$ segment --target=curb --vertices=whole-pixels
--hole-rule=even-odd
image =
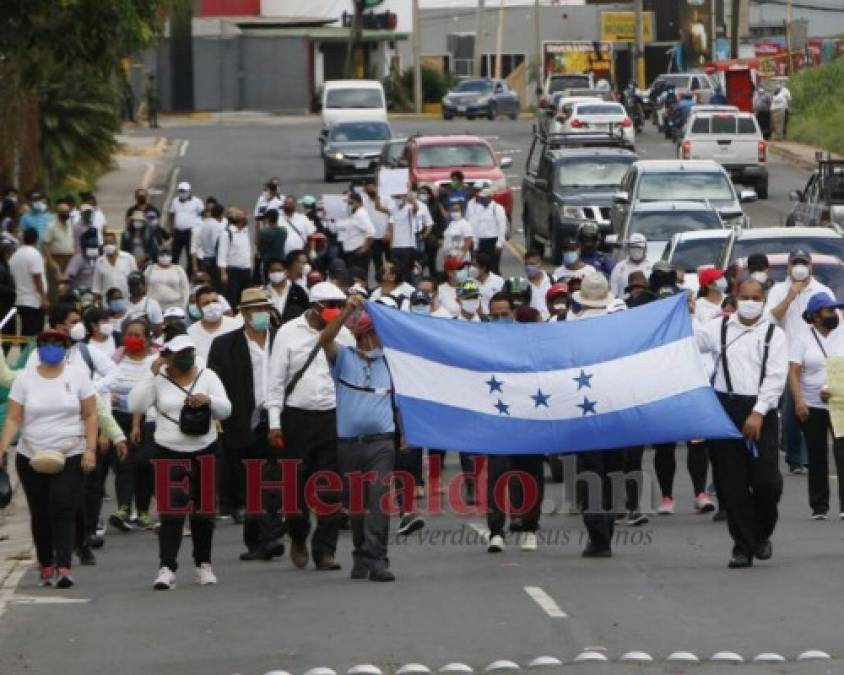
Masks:
[[[806,170],[814,170],[817,166],[815,162],[808,160],[801,155],[785,148],[771,144],[768,146],[771,153],[781,158],[789,161]]]

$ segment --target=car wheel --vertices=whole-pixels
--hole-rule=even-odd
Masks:
[[[755,189],[759,199],[768,200],[768,181],[766,180],[757,184]]]
[[[497,113],[496,105],[492,102],[489,106],[487,114],[487,118],[490,120],[495,120]]]

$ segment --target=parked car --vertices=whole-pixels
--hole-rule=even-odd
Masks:
[[[826,226],[833,224],[844,226],[844,161],[818,158],[818,167],[808,180],[804,189],[792,191],[789,196],[795,203],[786,221],[786,226]]]
[[[626,218],[629,210],[640,201],[692,201],[707,202],[716,208],[725,224],[730,227],[750,227],[749,218],[743,213],[741,204],[757,200],[755,191],[747,190],[738,194],[724,167],[711,160],[641,160],[632,165],[622,181],[620,189],[615,195],[612,214],[613,230],[618,231]]]
[[[694,292],[699,288],[697,272],[701,267],[714,267],[718,265],[723,256],[723,250],[731,236],[731,230],[726,229],[708,229],[696,230],[678,233],[672,236],[663,253],[662,259],[686,271],[685,282],[685,288]]]
[[[629,241],[632,235],[638,233],[644,235],[648,242],[647,257],[652,263],[662,259],[667,246],[675,235],[693,231],[709,230],[722,231],[727,230],[717,210],[709,203],[697,201],[640,201],[627,211],[627,216],[607,242],[616,244],[619,249]]]
[[[405,136],[400,138],[392,138],[384,143],[377,163],[379,167],[396,168],[406,166],[405,153],[405,148],[408,140]]]
[[[550,128],[558,130],[550,133],[579,134],[591,134],[595,132],[616,131],[621,133],[628,147],[634,148],[636,135],[634,126],[623,105],[619,103],[588,100],[575,100],[562,103],[559,113]]]
[[[746,258],[754,253],[789,252],[799,248],[807,251],[811,254],[833,255],[844,260],[844,236],[838,228],[816,227],[768,227],[733,231],[723,251],[722,256],[717,266],[721,269],[726,269],[737,259]]]
[[[822,254],[812,254],[812,275],[834,292],[836,298],[844,297],[844,262],[838,256]],[[768,253],[767,257],[769,265],[768,272],[769,279],[778,282],[786,279],[788,262],[788,252],[782,253]],[[743,277],[747,267],[747,257],[738,259],[730,266],[729,275],[731,279],[739,279]]]
[[[376,121],[387,122],[387,108],[383,85],[378,80],[332,80],[325,82],[322,95],[321,113],[324,130],[331,124],[344,121]]]
[[[764,140],[755,115],[750,113],[736,112],[700,112],[693,108],[683,136],[678,146],[678,157],[683,160],[711,159],[722,165],[729,173],[734,182],[753,186],[760,199],[768,199],[767,142]]]
[[[545,139],[535,136],[528,155],[526,173],[522,183],[523,210],[522,215],[524,234],[528,247],[543,251],[548,245],[552,261],[556,264],[560,262],[562,240],[575,235],[580,225],[586,222],[595,222],[606,235],[610,232],[610,215],[613,194],[618,190],[622,178],[637,159],[636,154],[617,143],[613,148],[608,136],[602,141],[606,147],[597,147],[598,138],[593,145],[586,144],[586,137],[559,140],[552,137]]]
[[[513,194],[502,169],[512,167],[512,157],[503,157],[499,159],[488,141],[476,135],[458,135],[420,135],[412,136],[408,139],[405,150],[405,158],[409,171],[410,181],[420,186],[427,185],[437,194],[442,186],[450,182],[450,174],[456,170],[461,170],[467,182],[488,184],[493,193],[493,198],[504,207],[509,220],[512,216],[513,202]]]
[[[520,107],[518,95],[503,80],[480,79],[462,80],[456,87],[445,95],[442,100],[442,115],[444,120],[449,120],[456,116],[465,116],[468,120],[477,117],[486,117],[491,120],[495,119],[498,114],[503,114],[514,120],[518,118]]]
[[[329,182],[334,180],[335,176],[352,174],[357,175],[374,174],[385,141],[393,137],[389,123],[377,121],[350,121],[331,124],[325,136],[320,136],[324,166],[324,181]]]

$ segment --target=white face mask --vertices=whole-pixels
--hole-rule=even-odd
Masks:
[[[94,248],[88,248],[90,249],[86,249],[86,256],[91,259],[97,258],[99,253],[98,249]]]
[[[629,257],[632,262],[638,263],[644,260],[646,256],[646,250],[641,248],[631,248],[629,251]]]
[[[739,300],[737,310],[738,315],[745,320],[752,321],[758,318],[762,313],[764,303],[760,301],[746,300]]]
[[[751,272],[750,277],[761,284],[766,284],[768,280],[768,273],[762,271]]]
[[[308,275],[312,270],[312,268],[310,264],[306,263],[303,268],[303,276],[307,277]]]
[[[172,256],[168,254],[163,254],[158,257],[158,264],[164,266],[169,266],[172,262]]]
[[[103,250],[104,254],[109,256],[114,254],[118,251],[116,245],[111,244],[108,244],[104,245]]]
[[[85,339],[87,332],[83,323],[79,322],[74,324],[70,330],[69,335],[72,340],[76,342],[79,342]]]
[[[722,293],[726,291],[728,286],[726,279],[722,277],[722,278],[717,279],[714,283],[715,288]]]
[[[460,221],[462,218],[462,213],[458,211],[456,211],[451,213],[451,217],[452,221]]]
[[[808,278],[809,274],[809,269],[806,265],[802,264],[798,264],[793,266],[791,270],[791,275],[792,279],[799,282],[803,281]]]
[[[286,276],[285,272],[270,272],[269,277],[270,283],[276,285],[281,284],[285,280]]]
[[[466,299],[461,301],[461,306],[464,312],[471,314],[476,313],[480,306],[480,299],[474,298],[476,299]]]
[[[98,325],[98,331],[102,336],[108,337],[112,335],[114,330],[114,326],[110,323],[103,323]]]
[[[203,317],[206,321],[213,322],[221,321],[224,311],[222,304],[218,301],[214,301],[202,308]]]

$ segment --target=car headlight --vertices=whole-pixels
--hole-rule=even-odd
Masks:
[[[507,182],[505,178],[497,179],[491,181],[490,186],[491,191],[495,193],[507,191]]]
[[[344,159],[344,155],[342,151],[337,151],[332,154],[333,159],[340,160]]]
[[[562,206],[561,211],[562,217],[568,219],[581,220],[585,220],[586,218],[584,211],[582,207],[574,206]]]
[[[491,100],[491,96],[485,96],[477,99],[476,102],[477,104],[482,105],[488,104]]]

